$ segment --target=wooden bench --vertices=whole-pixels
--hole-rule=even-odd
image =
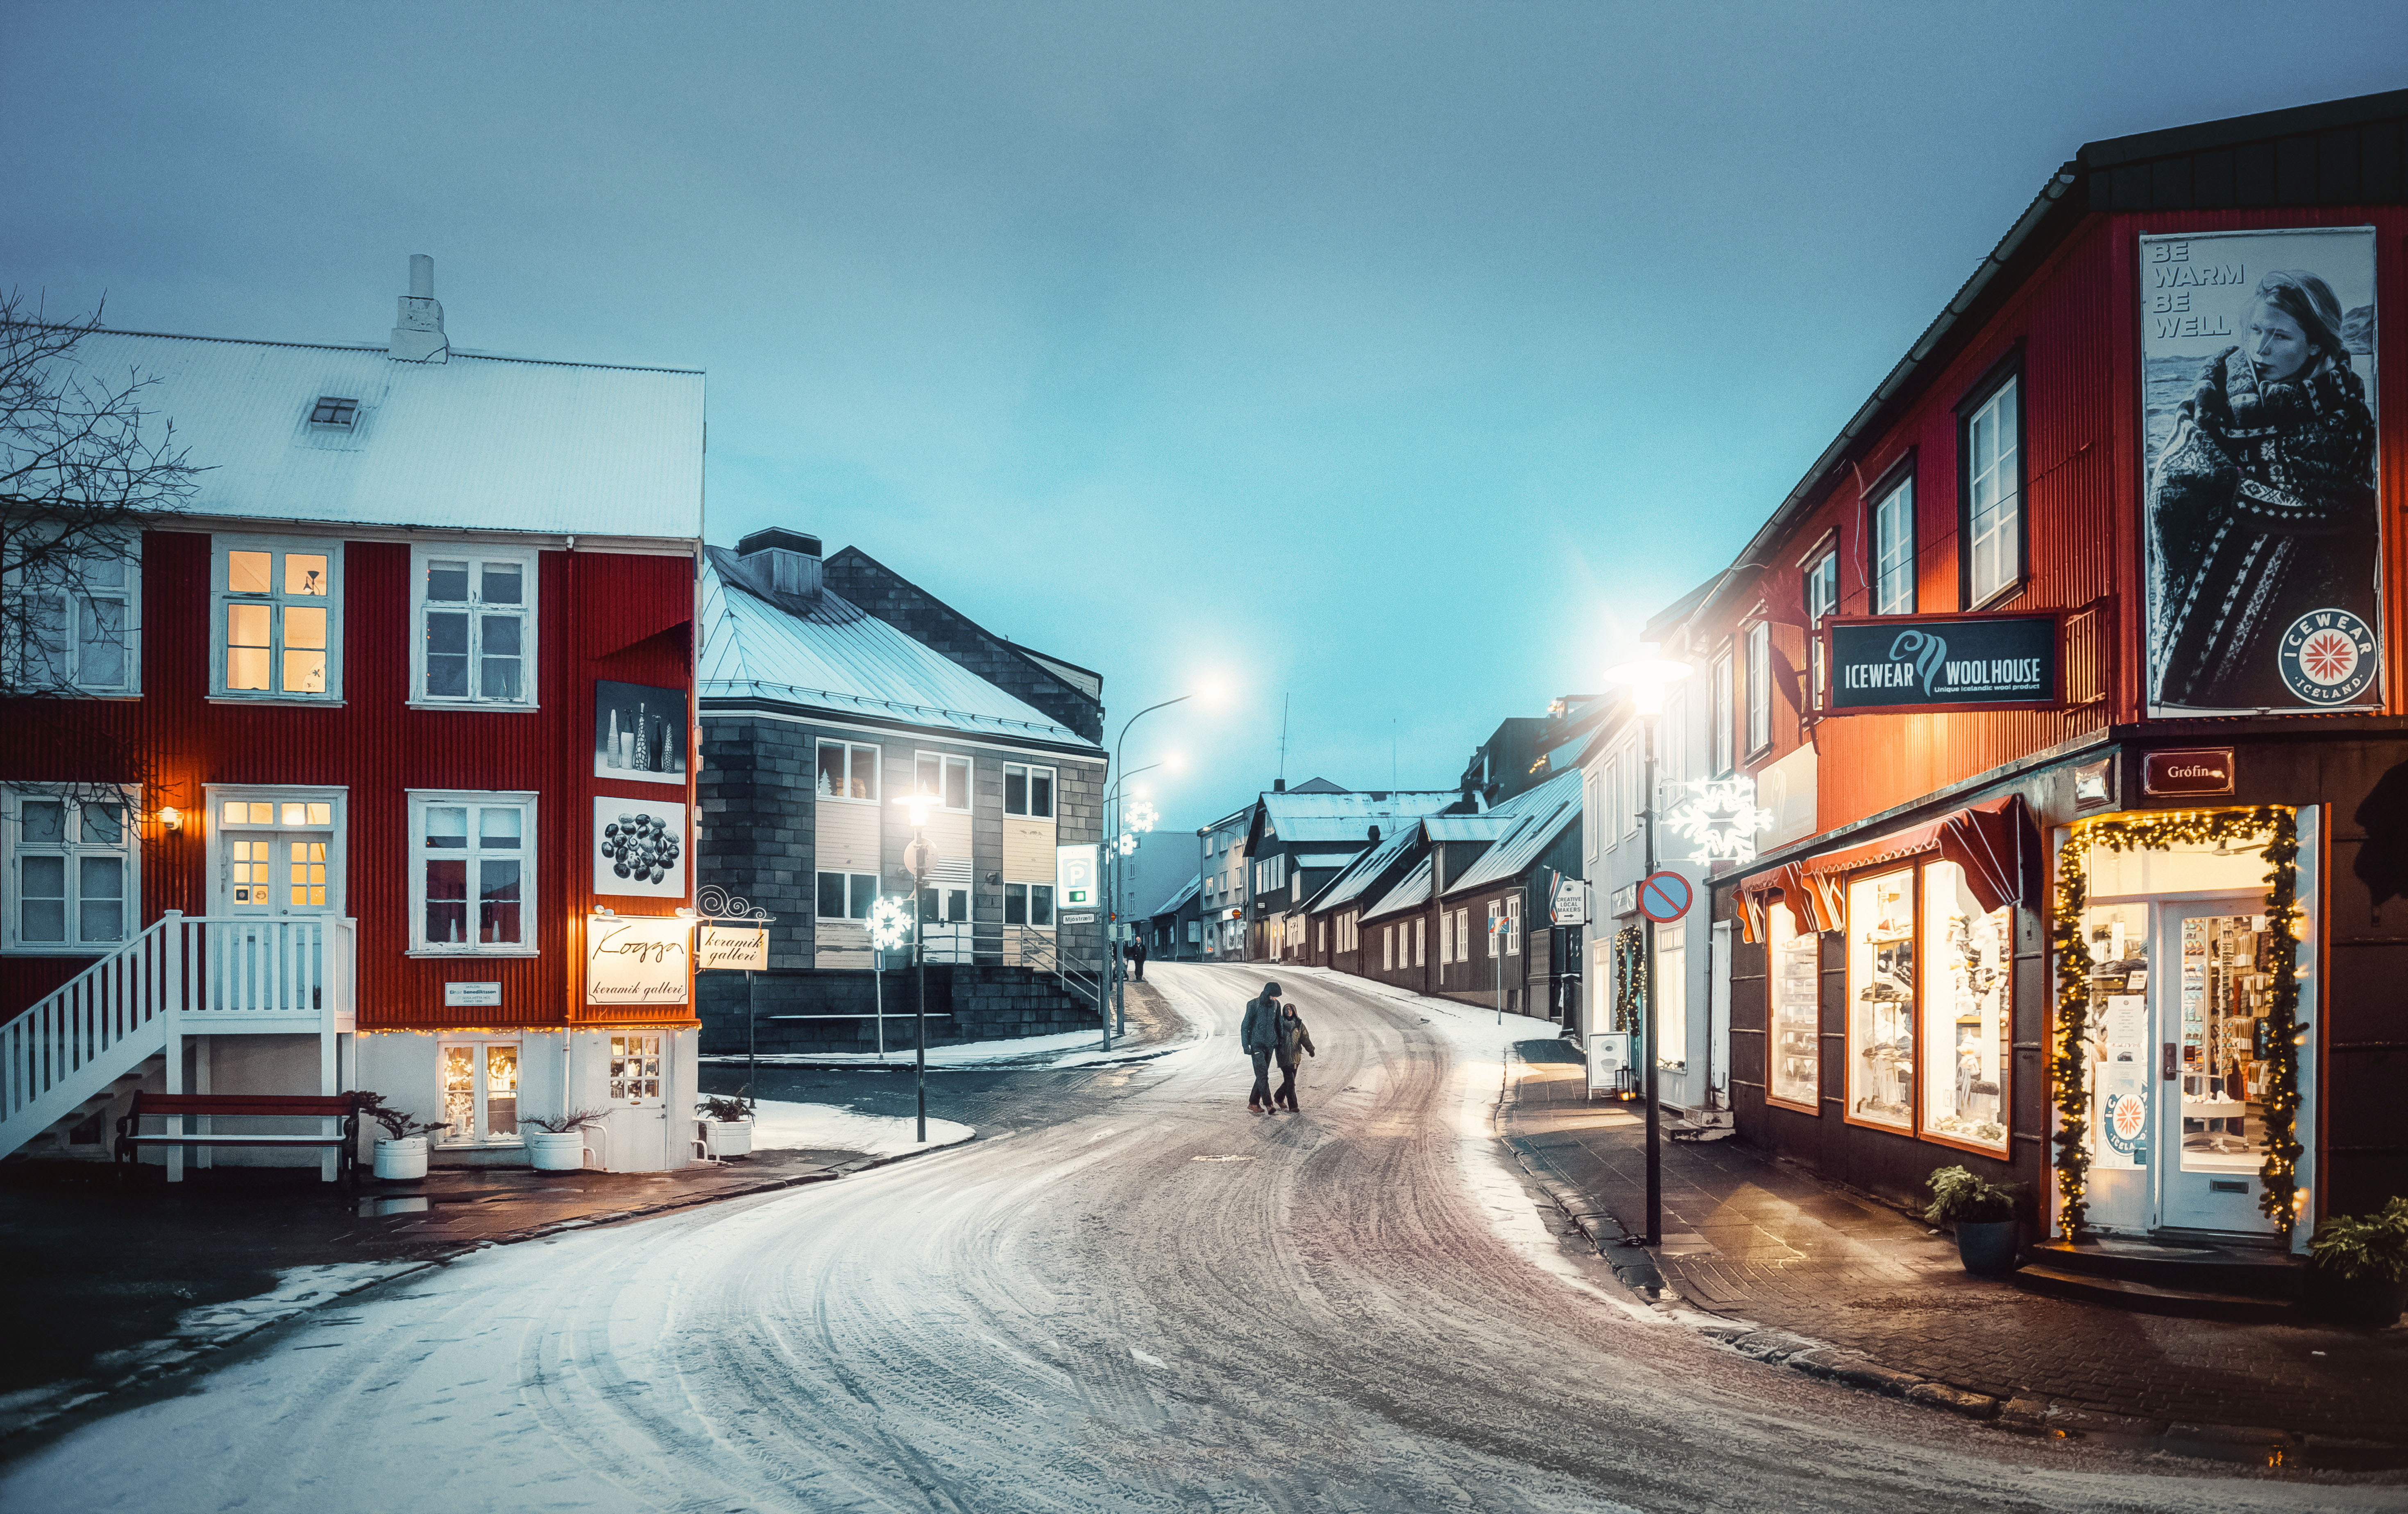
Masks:
[[[314,1096],[246,1094],[168,1094],[137,1090],[131,1110],[118,1120],[114,1154],[119,1164],[134,1160],[142,1147],[194,1148],[249,1147],[336,1149],[338,1155],[338,1174],[346,1183],[355,1180],[358,1123],[357,1095]],[[145,1119],[179,1117],[270,1117],[339,1121],[338,1134],[232,1134],[186,1132],[141,1133],[140,1124]]]

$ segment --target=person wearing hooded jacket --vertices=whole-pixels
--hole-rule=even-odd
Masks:
[[[1268,1071],[1281,1046],[1279,984],[1274,980],[1267,981],[1259,996],[1247,1002],[1240,1027],[1241,1048],[1253,1061],[1254,1078],[1248,1103],[1250,1112],[1266,1112],[1274,1107]]]
[[[1317,1050],[1294,1004],[1290,1002],[1282,1006],[1276,1021],[1278,1043],[1274,1054],[1283,1074],[1283,1080],[1272,1100],[1273,1108],[1283,1106],[1291,1112],[1297,1112],[1297,1078],[1300,1064],[1299,1053],[1317,1056]]]

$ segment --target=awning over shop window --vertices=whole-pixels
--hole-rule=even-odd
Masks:
[[[1737,903],[1743,938],[1756,943],[1767,939],[1766,914],[1776,898],[1788,906],[1801,932],[1842,929],[1844,880],[1850,873],[1933,852],[1963,868],[1971,891],[1986,910],[2034,899],[2039,889],[2040,848],[2036,827],[2020,795],[2011,795],[1971,807],[1874,841],[1813,857],[1751,878],[1742,882]]]

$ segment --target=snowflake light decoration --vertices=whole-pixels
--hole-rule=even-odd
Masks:
[[[1120,855],[1125,856],[1133,855],[1138,848],[1138,837],[1134,835],[1124,831],[1117,839],[1117,850]]]
[[[1716,780],[1692,780],[1683,785],[1689,793],[1663,818],[1667,828],[1692,843],[1695,850],[1687,860],[1694,865],[1705,866],[1716,862],[1749,862],[1756,856],[1756,834],[1774,823],[1774,812],[1757,806],[1755,780],[1747,777]]]
[[[901,948],[908,938],[910,927],[907,908],[902,897],[882,895],[873,900],[868,918],[868,926],[873,946],[878,950],[894,950]]]
[[[1155,828],[1159,818],[1157,808],[1149,801],[1140,799],[1133,802],[1128,808],[1127,827],[1134,832],[1149,832]]]

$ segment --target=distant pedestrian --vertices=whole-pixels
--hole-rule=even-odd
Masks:
[[[1317,1057],[1317,1050],[1293,1002],[1282,1006],[1277,1022],[1278,1045],[1275,1054],[1283,1074],[1283,1080],[1273,1099],[1274,1109],[1283,1104],[1291,1113],[1298,1110],[1296,1092],[1300,1052]]]
[[[1143,971],[1148,953],[1144,942],[1140,938],[1132,941],[1127,948],[1126,956],[1131,967],[1131,980],[1140,982],[1144,981]]]
[[[1280,985],[1274,980],[1266,982],[1260,995],[1247,1003],[1240,1028],[1241,1050],[1252,1059],[1254,1076],[1248,1105],[1250,1112],[1268,1112],[1273,1105],[1268,1072],[1280,1048]]]

